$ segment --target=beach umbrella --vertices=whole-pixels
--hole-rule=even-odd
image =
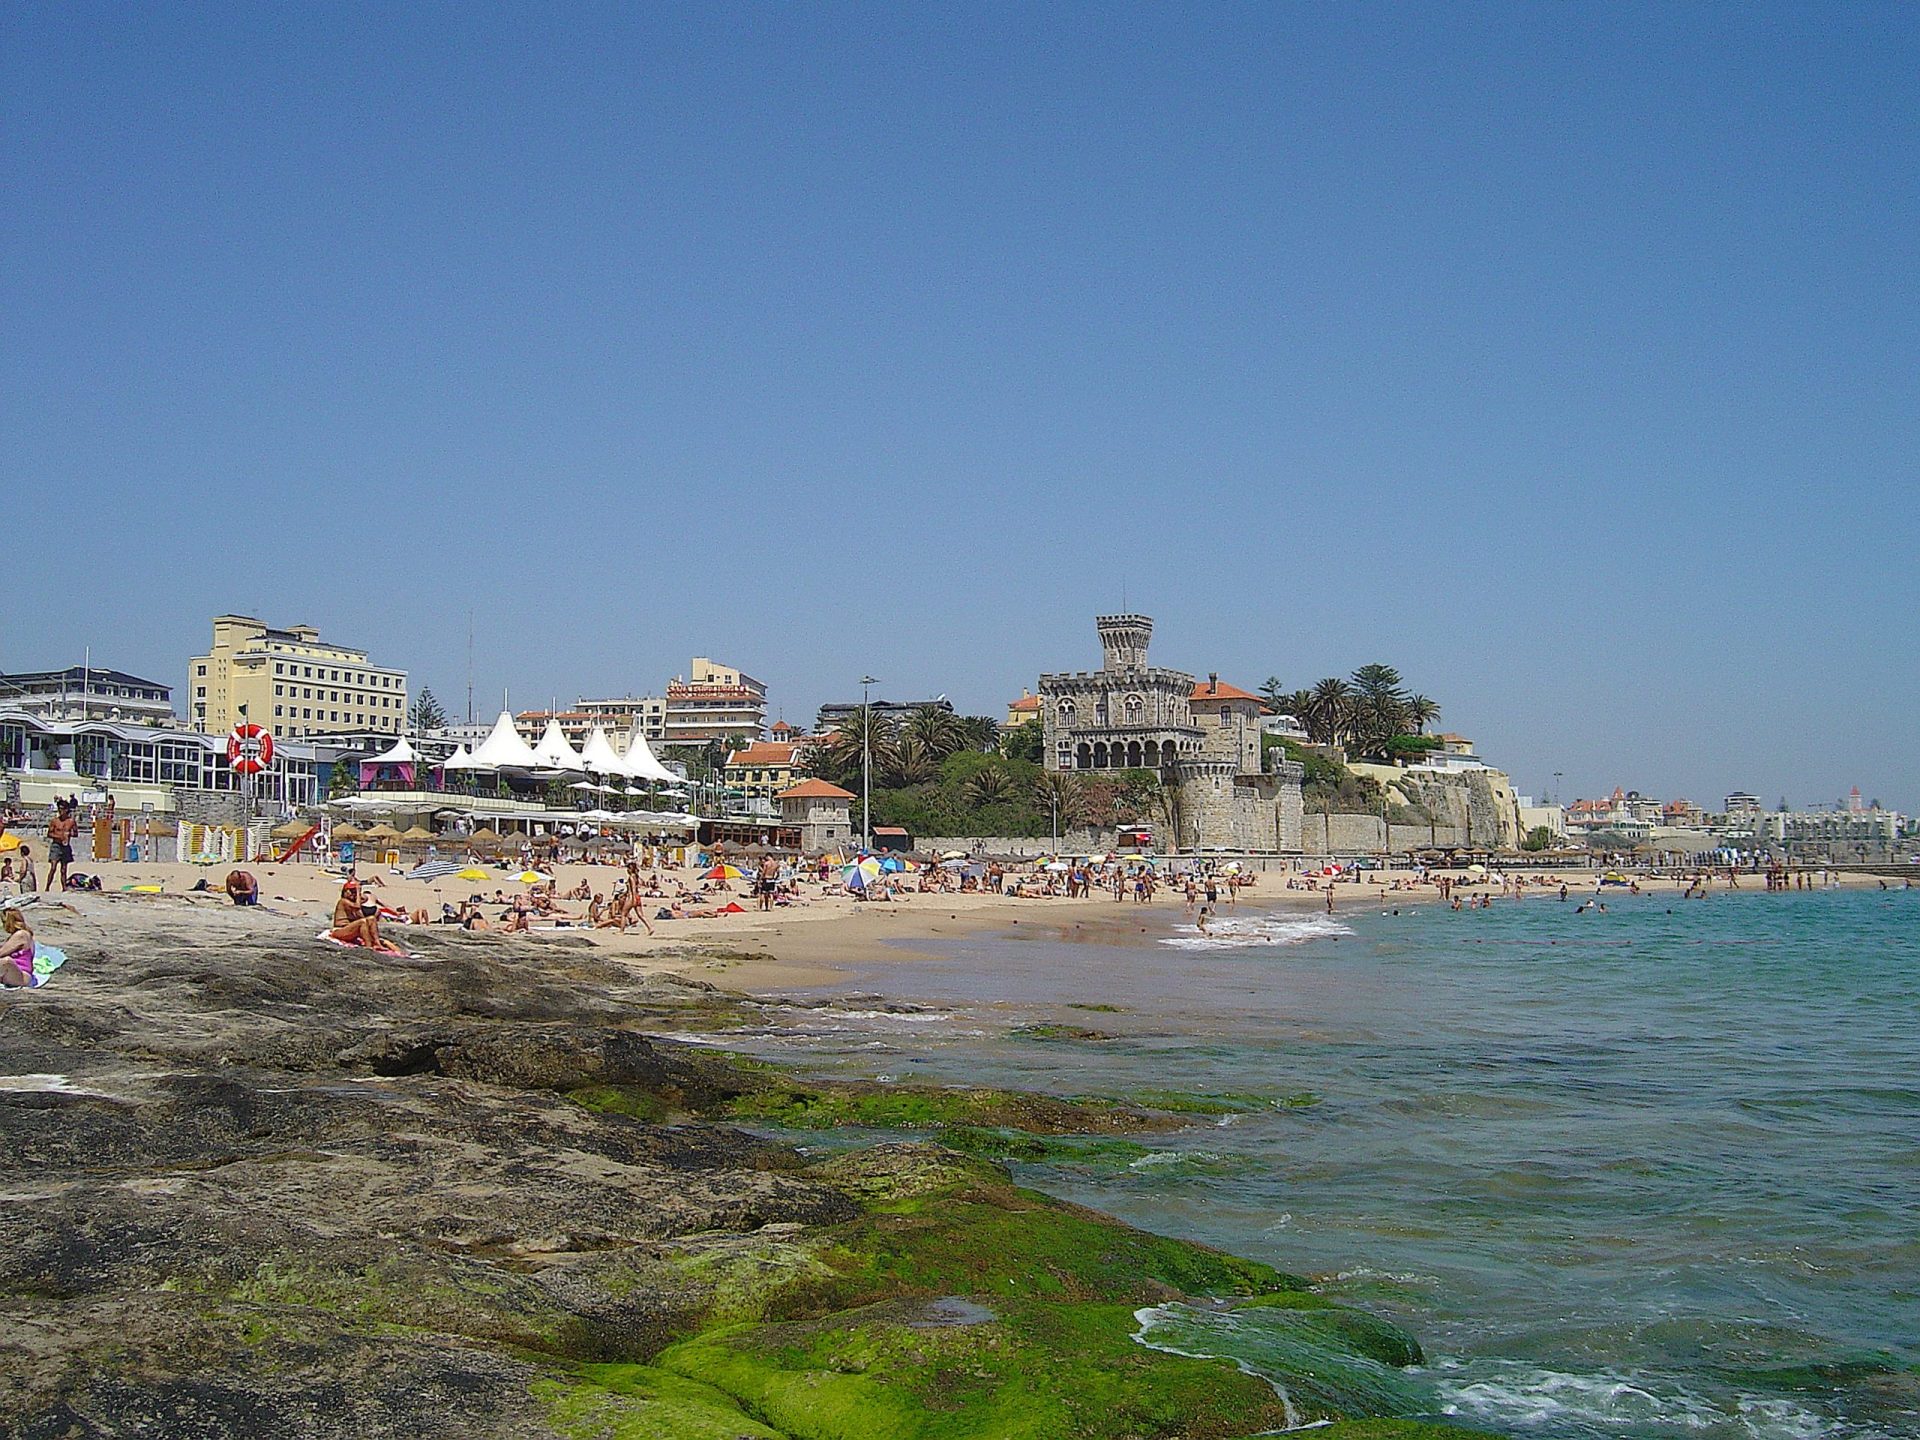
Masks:
[[[962,860],[966,859],[966,852],[958,850],[951,850],[941,854],[940,859],[947,861]]]
[[[402,838],[402,832],[391,825],[383,822],[375,825],[366,832],[366,839],[396,841]]]
[[[701,878],[711,880],[735,880],[745,878],[743,872],[736,867],[726,864],[717,864],[704,874]]]
[[[531,885],[550,883],[554,877],[532,870],[525,870],[514,877],[518,882]]]
[[[497,845],[502,837],[498,832],[489,827],[482,827],[473,832],[469,838],[471,842],[477,845]]]
[[[332,838],[336,843],[344,841],[359,841],[366,838],[366,833],[350,823],[344,823],[334,827],[332,831]]]
[[[18,849],[22,843],[18,835],[11,833],[0,835],[0,852],[8,852]]]
[[[457,878],[473,882],[484,881],[491,878],[488,872],[474,867],[468,867],[457,872]]]
[[[415,880],[433,880],[460,873],[459,868],[454,862],[442,860],[426,861],[413,868],[408,874],[407,878]],[[480,871],[473,874],[484,878]]]
[[[904,871],[908,865],[896,855],[889,855],[879,862],[882,873],[898,873]]]
[[[432,841],[437,838],[435,832],[424,826],[417,823],[403,832],[403,838],[412,841]]]
[[[296,839],[304,835],[310,827],[307,823],[296,821],[288,821],[272,829],[271,837],[281,839]]]
[[[841,866],[841,880],[852,888],[862,888],[881,873],[881,863],[870,858],[863,858]]]
[[[1062,861],[1054,861],[1042,867],[1049,873],[1061,873],[1069,871],[1072,867],[1069,863]]]

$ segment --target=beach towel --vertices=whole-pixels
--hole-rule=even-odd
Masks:
[[[39,988],[45,984],[52,974],[66,962],[66,955],[59,948],[36,943],[28,982],[29,988]]]
[[[422,958],[416,953],[402,949],[396,952],[377,950],[351,942],[338,940],[328,931],[322,931],[316,938],[340,948],[353,950],[384,959],[417,959]]]

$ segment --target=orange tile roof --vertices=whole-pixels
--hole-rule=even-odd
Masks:
[[[731,754],[726,762],[728,767],[753,765],[774,766],[790,765],[793,760],[794,745],[787,742],[752,742],[744,748]]]
[[[1009,712],[1038,711],[1040,703],[1039,697],[1029,695],[1014,701],[1008,705]]]
[[[1250,701],[1265,704],[1261,697],[1224,682],[1209,681],[1196,683],[1191,693],[1190,701]]]
[[[822,780],[816,778],[806,780],[779,793],[775,798],[782,800],[790,798],[833,798],[850,800],[855,798],[852,793]]]

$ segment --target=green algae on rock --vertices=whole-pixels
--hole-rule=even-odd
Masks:
[[[123,934],[112,912],[61,932],[73,979],[11,1014],[0,1034],[0,1073],[81,1075],[86,1091],[0,1094],[0,1174],[21,1203],[0,1207],[0,1287],[12,1314],[0,1429],[13,1434],[293,1434],[325,1440],[411,1440],[435,1434],[611,1440],[871,1440],[875,1437],[1229,1437],[1272,1429],[1290,1408],[1273,1386],[1224,1359],[1171,1355],[1139,1342],[1143,1308],[1281,1312],[1357,1376],[1411,1351],[1391,1328],[1311,1294],[1301,1279],[1018,1188],[998,1165],[931,1144],[885,1144],[814,1160],[722,1120],[798,1113],[943,1133],[980,1152],[1125,1156],[1133,1134],[1183,1123],[1134,1105],[922,1087],[810,1083],[661,1037],[736,1004],[704,987],[637,978],[591,953],[422,933],[431,966],[365,966],[266,916],[197,915],[221,941],[179,937],[173,925]],[[1358,1386],[1313,1396],[1313,1414],[1379,1414]]]

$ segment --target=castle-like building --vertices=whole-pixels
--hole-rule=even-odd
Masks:
[[[1095,619],[1105,658],[1101,670],[1041,675],[1038,689],[1047,767],[1062,771],[1151,770],[1178,793],[1177,833],[1164,838],[1182,849],[1300,850],[1303,767],[1285,759],[1263,768],[1260,697],[1221,682],[1216,674],[1201,683],[1187,673],[1148,664],[1153,621],[1142,614],[1121,614]]]

